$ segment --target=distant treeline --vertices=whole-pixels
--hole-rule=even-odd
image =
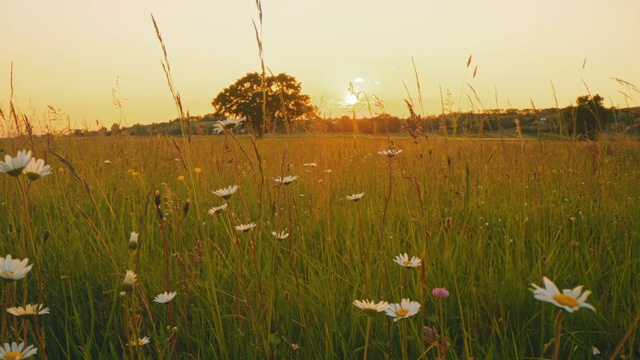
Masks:
[[[374,116],[354,119],[348,115],[337,118],[322,118],[312,115],[300,120],[290,122],[289,130],[293,133],[348,133],[356,131],[365,134],[377,134],[407,132],[415,134],[425,132],[444,134],[452,136],[472,136],[484,133],[520,132],[526,134],[556,134],[561,136],[594,138],[599,132],[640,132],[640,107],[619,109],[613,108],[605,108],[602,104],[603,99],[599,95],[578,97],[577,105],[563,108],[535,109],[512,109],[486,110],[479,112],[452,112],[424,117],[414,114],[408,118],[400,118],[386,114],[379,114]],[[178,118],[167,122],[144,125],[138,124],[128,127],[121,127],[114,123],[110,129],[104,128],[97,131],[87,131],[77,130],[72,133],[77,136],[92,135],[115,135],[119,134],[138,135],[181,135],[183,127],[187,125],[193,135],[207,135],[214,134],[213,127],[216,122],[226,117],[214,114],[207,114],[203,116],[191,116],[182,122]],[[286,133],[286,124],[278,123],[265,130],[268,133]],[[243,133],[247,131],[246,127],[241,127],[238,132]]]

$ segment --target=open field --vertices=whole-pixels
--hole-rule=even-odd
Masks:
[[[33,145],[25,139],[0,140],[5,155],[33,148],[34,155],[52,166],[53,174],[30,183],[24,177],[0,176],[2,255],[39,262],[24,279],[3,285],[4,308],[35,303],[40,296],[51,314],[38,316],[38,322],[20,321],[4,312],[1,331],[4,342],[29,340],[51,359],[149,358],[154,359],[270,358],[329,359],[385,358],[436,359],[447,338],[446,359],[550,359],[554,350],[554,324],[558,313],[563,313],[560,359],[607,358],[618,351],[630,358],[639,357],[640,338],[633,324],[638,312],[640,261],[640,143],[624,138],[590,142],[521,140],[454,140],[441,138],[318,136],[256,139],[229,136],[194,136],[191,140],[161,136],[147,137],[38,138]],[[586,300],[597,312],[582,308],[572,314],[534,298],[531,283],[542,286],[545,275],[563,289],[582,285],[593,293]],[[404,297],[421,304],[419,313],[396,322],[383,312],[369,318],[352,302],[367,299],[399,304]],[[397,254],[420,257],[421,266],[407,269],[393,261]],[[121,294],[127,269],[139,276],[132,291]],[[226,201],[211,192],[234,185],[240,188]],[[177,294],[169,304],[153,302],[155,296],[168,290]],[[424,341],[423,326],[436,329],[441,337],[435,342]],[[392,146],[403,151],[394,158],[376,154]],[[299,175],[289,186],[275,182],[275,177]],[[444,286],[450,297],[437,299],[431,291]],[[145,346],[126,346],[129,340],[150,337]],[[255,222],[256,227],[246,233],[233,227]],[[211,216],[207,210],[225,204],[229,207]],[[348,201],[347,195],[365,193],[359,201]],[[131,232],[139,233],[137,244],[129,245]],[[271,232],[290,234],[279,241]],[[47,151],[47,146],[69,163]]]

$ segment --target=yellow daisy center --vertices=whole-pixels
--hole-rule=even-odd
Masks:
[[[396,312],[396,316],[401,317],[406,317],[408,315],[409,311],[401,308],[402,309],[397,310]]]
[[[561,305],[563,306],[567,306],[571,308],[575,308],[580,306],[577,300],[573,297],[569,295],[565,294],[557,294],[552,298],[556,301]]]
[[[20,352],[14,351],[12,351],[4,355],[4,359],[9,360],[18,360],[23,359],[23,354]]]
[[[412,262],[408,260],[406,261],[405,261],[402,263],[406,266],[411,266],[412,264]]]
[[[4,270],[6,271],[2,271],[1,274],[3,276],[9,275],[13,276],[15,273],[14,271],[10,271]]]

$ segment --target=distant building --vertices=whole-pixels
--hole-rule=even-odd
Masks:
[[[540,117],[538,120],[534,121],[533,125],[540,125],[541,127],[545,127],[549,125],[548,120],[546,117]]]

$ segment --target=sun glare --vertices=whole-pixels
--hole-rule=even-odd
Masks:
[[[358,101],[357,97],[356,96],[352,94],[348,94],[345,99],[345,103],[348,105],[355,105]]]

